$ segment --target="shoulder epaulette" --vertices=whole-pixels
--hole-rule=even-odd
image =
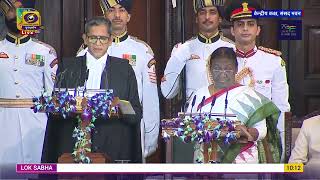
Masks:
[[[223,41],[231,43],[231,44],[235,44],[235,42],[230,39],[226,37],[221,34],[220,39]]]
[[[134,36],[132,36],[130,35],[132,39],[136,41],[137,42],[144,44],[147,48],[148,49],[147,53],[152,54],[150,55],[154,56],[153,50],[152,49],[147,43],[142,40],[141,40],[138,38]]]
[[[281,56],[283,54],[281,52],[270,48],[262,47],[264,46],[259,46],[258,49],[267,53],[272,54],[277,56]]]
[[[35,38],[32,38],[32,42],[33,41],[42,45],[48,48],[49,48],[49,53],[52,54],[57,57],[57,54],[54,48],[50,45],[39,40]]]

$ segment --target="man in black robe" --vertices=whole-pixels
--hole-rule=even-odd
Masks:
[[[130,163],[140,163],[142,160],[141,153],[140,130],[140,120],[142,117],[142,109],[139,100],[135,74],[130,64],[125,60],[107,55],[107,49],[112,42],[111,33],[111,25],[109,21],[102,17],[97,17],[87,22],[83,38],[88,48],[87,54],[83,56],[63,59],[59,64],[58,75],[56,87],[67,88],[73,88],[85,86],[88,89],[113,89],[114,96],[130,102],[135,112],[135,115],[124,115],[120,118],[102,119],[97,119],[94,124],[95,128],[91,135],[92,141],[92,152],[101,152],[107,154],[113,161],[120,160],[129,160]],[[77,118],[69,118],[64,119],[55,115],[51,115],[51,117],[48,121],[42,157],[42,163],[53,163],[57,162],[59,157],[64,153],[72,153],[76,139],[72,137],[73,129],[78,126]]]

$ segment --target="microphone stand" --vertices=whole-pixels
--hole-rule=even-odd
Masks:
[[[200,116],[201,114],[202,108],[204,105],[205,97],[204,95],[201,101]]]
[[[228,96],[228,92],[227,90],[225,101],[224,117],[225,121],[227,116],[226,115],[227,111],[228,99],[227,100]]]
[[[215,106],[216,96],[214,95],[212,100],[211,105],[209,117],[210,120],[211,118],[211,114],[214,104]]]
[[[191,106],[192,104],[191,109],[191,113],[192,115],[192,111],[196,101],[196,95],[195,95],[192,101],[192,102]]]

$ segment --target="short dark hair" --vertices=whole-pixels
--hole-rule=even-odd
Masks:
[[[107,19],[101,16],[96,16],[98,17],[93,17],[93,18],[86,22],[85,27],[85,34],[88,34],[91,28],[91,27],[95,26],[104,25],[106,26],[109,34],[111,35],[112,31],[112,28],[110,20]]]
[[[234,48],[225,47],[222,47],[218,48],[212,53],[209,61],[210,65],[210,71],[212,68],[212,61],[214,61],[214,59],[223,58],[225,58],[229,60],[235,64],[235,68],[237,69],[238,64],[236,55],[234,50],[232,49]]]

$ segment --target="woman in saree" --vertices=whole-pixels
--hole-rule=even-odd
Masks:
[[[236,55],[232,48],[222,47],[215,50],[212,54],[207,63],[207,72],[210,83],[209,87],[203,87],[197,90],[191,99],[192,103],[190,103],[187,112],[213,114],[211,118],[218,118],[230,121],[240,121],[240,123],[234,127],[237,132],[239,137],[230,144],[218,143],[218,148],[215,149],[218,157],[210,162],[233,163],[266,163],[266,154],[261,141],[268,135],[267,142],[272,154],[272,162],[280,162],[281,147],[280,144],[279,133],[276,128],[278,115],[280,111],[272,102],[249,86],[243,86],[238,83],[236,79],[242,79],[237,74],[237,62]],[[204,143],[195,143],[194,160],[199,163],[206,163],[209,161],[204,156]]]

